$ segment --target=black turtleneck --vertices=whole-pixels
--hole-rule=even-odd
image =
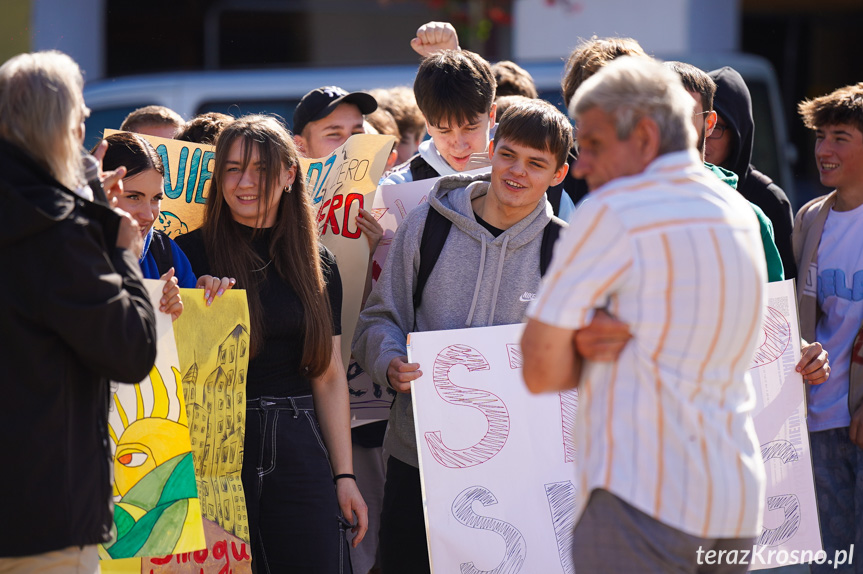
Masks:
[[[263,396],[281,397],[306,395],[311,392],[310,380],[301,372],[300,363],[304,341],[304,311],[301,301],[291,285],[278,274],[269,254],[269,243],[273,232],[269,229],[262,229],[256,237],[252,240],[252,228],[242,226],[254,249],[264,262],[265,268],[258,273],[262,275],[262,282],[257,289],[263,310],[264,344],[259,346],[256,356],[250,358],[247,381],[247,398],[254,399]],[[342,284],[334,256],[326,247],[320,245],[320,254],[332,310],[334,335],[341,335],[341,322]],[[197,230],[176,238],[176,242],[188,257],[196,276],[212,274],[212,264],[207,255],[201,231]],[[241,289],[246,288],[239,284],[234,288]]]

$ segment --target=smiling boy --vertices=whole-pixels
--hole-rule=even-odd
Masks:
[[[829,553],[863,545],[863,489],[860,485],[863,474],[863,370],[863,248],[863,87],[863,82],[836,90],[828,95],[799,103],[799,111],[806,126],[815,131],[815,158],[822,184],[835,190],[809,202],[798,211],[791,240],[798,269],[797,286],[802,338],[820,341],[829,354],[832,370],[827,383],[808,387],[808,420],[816,490],[824,549]],[[833,566],[812,564],[812,572],[823,572]],[[859,564],[854,571],[863,572]]]
[[[355,359],[378,384],[386,384],[398,392],[390,416],[384,446],[389,456],[380,531],[382,571],[426,573],[429,568],[410,388],[411,381],[421,377],[420,364],[406,362],[406,336],[410,332],[521,323],[528,303],[540,285],[543,252],[550,252],[549,229],[565,225],[554,216],[544,194],[549,186],[559,184],[567,173],[566,155],[573,141],[569,121],[551,105],[539,100],[511,106],[502,118],[488,152],[492,163],[492,173],[477,176],[457,175],[441,178],[428,195],[428,201],[411,211],[396,232],[382,273],[359,319],[352,349]],[[424,288],[420,280],[428,246],[425,231],[436,217],[451,225]],[[423,295],[415,304],[417,291]]]
[[[414,84],[414,88],[417,104],[425,119],[427,130],[431,138],[420,144],[418,154],[396,169],[381,183],[386,184],[397,184],[455,174],[465,170],[472,154],[487,152],[490,130],[495,125],[495,80],[488,62],[475,53],[464,50],[444,50],[426,57],[421,63]]]

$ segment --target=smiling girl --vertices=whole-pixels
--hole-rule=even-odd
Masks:
[[[184,288],[204,287],[210,300],[233,286],[236,280],[230,278],[217,278],[207,275],[196,278],[188,259],[184,253],[168,235],[154,229],[154,225],[159,218],[164,191],[163,177],[164,169],[160,156],[145,138],[131,132],[123,132],[110,135],[104,141],[108,144],[103,160],[103,168],[109,170],[124,166],[127,170],[122,182],[122,193],[116,195],[117,206],[129,213],[139,225],[145,244],[139,260],[143,276],[148,279],[167,280],[160,309],[176,319],[182,311],[182,304],[177,287]]]
[[[311,199],[298,175],[298,154],[291,136],[275,118],[264,116],[245,116],[228,125],[217,138],[214,174],[202,228],[178,238],[196,271],[235,276],[239,287],[247,291],[250,315],[250,356],[247,375],[246,424],[242,476],[247,506],[253,556],[257,572],[351,572],[344,532],[347,518],[353,525],[355,545],[363,538],[367,525],[367,509],[353,476],[348,388],[340,354],[341,279],[333,254],[319,243]]]

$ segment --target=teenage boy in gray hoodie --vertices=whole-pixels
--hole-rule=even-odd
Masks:
[[[442,178],[431,191],[427,202],[413,210],[397,230],[384,269],[360,316],[353,344],[353,355],[378,384],[387,384],[398,392],[390,416],[384,447],[389,454],[380,533],[382,571],[387,572],[428,572],[429,567],[410,389],[410,382],[421,376],[421,365],[406,362],[406,337],[409,332],[489,326],[522,322],[527,306],[540,285],[541,247],[546,225],[566,225],[554,216],[544,194],[550,186],[559,184],[567,174],[566,157],[572,143],[572,131],[568,119],[547,102],[536,100],[511,106],[501,119],[488,153],[492,163],[492,173],[478,176],[453,175]],[[425,285],[418,307],[414,303],[420,259],[420,247],[430,208],[451,222],[449,233]]]

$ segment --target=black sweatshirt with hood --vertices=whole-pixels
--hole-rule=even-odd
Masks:
[[[795,278],[797,272],[791,242],[791,234],[793,226],[793,216],[789,199],[783,190],[773,182],[771,178],[756,169],[751,163],[754,138],[754,123],[750,93],[741,75],[731,67],[726,66],[708,73],[717,85],[713,108],[726,123],[729,134],[733,140],[729,148],[729,153],[722,166],[736,173],[739,178],[737,189],[749,201],[759,206],[773,223],[776,244],[782,260],[786,278]]]
[[[5,525],[0,542],[0,557],[22,556],[108,541],[112,524],[109,437],[107,425],[110,394],[107,379],[134,383],[145,378],[154,362],[156,351],[155,315],[142,280],[138,258],[128,250],[115,247],[120,217],[107,206],[82,199],[55,179],[26,152],[0,138],[0,266],[6,274],[0,284],[0,362],[4,367],[0,382],[4,398],[0,405],[0,447],[3,453],[3,471],[0,475],[0,511]]]

